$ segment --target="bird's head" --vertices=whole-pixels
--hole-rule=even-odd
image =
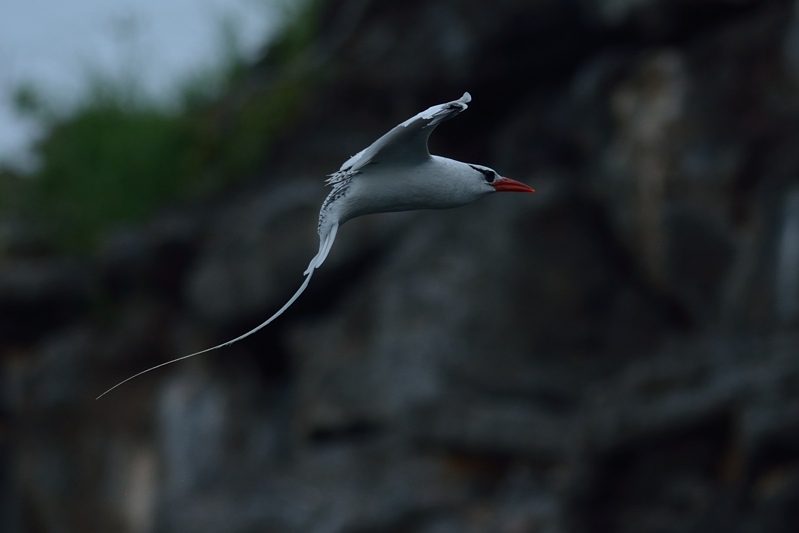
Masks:
[[[495,170],[481,165],[471,164],[467,165],[474,171],[470,176],[480,190],[486,192],[535,192],[534,189],[522,183],[509,178],[500,176]]]

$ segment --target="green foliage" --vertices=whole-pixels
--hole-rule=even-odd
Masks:
[[[24,116],[40,118],[44,116],[44,109],[46,109],[43,96],[31,84],[23,84],[14,91],[12,98],[14,107],[18,113]]]
[[[48,109],[46,100],[34,87],[22,86],[14,97],[19,111],[40,121],[46,132],[34,148],[41,164],[31,175],[21,177],[0,171],[0,198],[13,196],[14,202],[0,200],[0,208],[21,210],[45,226],[58,246],[72,250],[88,250],[100,234],[111,225],[138,220],[152,213],[158,206],[184,198],[211,194],[250,174],[265,162],[272,142],[299,111],[311,77],[297,74],[292,64],[311,40],[311,29],[316,27],[317,2],[308,2],[307,9],[296,13],[269,49],[269,78],[255,83],[247,78],[251,71],[238,52],[229,27],[225,36],[225,65],[199,72],[184,83],[180,105],[170,107],[143,98],[133,79],[117,81],[92,75],[91,89],[84,101],[66,116],[59,116]]]
[[[82,247],[90,244],[97,231],[113,223],[135,219],[149,214],[154,206],[165,200],[175,198],[188,180],[191,169],[184,165],[185,155],[191,148],[191,137],[186,130],[185,121],[153,109],[127,109],[111,103],[100,102],[85,108],[68,119],[53,125],[37,149],[43,163],[36,176],[35,199],[39,216],[60,235],[59,240],[69,247]]]
[[[284,65],[290,64],[306,51],[320,30],[322,9],[325,2],[321,0],[307,0],[303,2],[297,2],[293,0],[286,0],[283,4],[284,18],[289,22],[279,38],[272,44],[271,55],[275,61]]]

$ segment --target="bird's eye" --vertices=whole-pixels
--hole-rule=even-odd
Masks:
[[[473,166],[471,167],[483,174],[487,182],[488,183],[492,183],[494,180],[496,176],[495,172],[489,169],[480,168],[480,167]]]

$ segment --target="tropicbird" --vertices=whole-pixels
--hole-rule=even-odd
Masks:
[[[101,394],[98,399],[122,384],[147,372],[175,362],[230,345],[255,333],[273,321],[289,308],[308,286],[313,273],[326,259],[341,225],[352,218],[368,214],[425,209],[447,209],[461,206],[498,191],[519,192],[535,192],[529,186],[498,174],[495,170],[481,165],[466,163],[430,154],[428,148],[428,138],[436,126],[467,109],[471,96],[467,91],[460,99],[431,107],[396,126],[373,143],[347,160],[338,171],[328,176],[325,183],[333,188],[322,205],[318,219],[319,249],[303,274],[306,278],[293,296],[272,316],[253,329],[227,342],[153,366],[122,381]]]

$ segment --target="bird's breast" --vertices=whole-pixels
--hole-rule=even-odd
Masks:
[[[333,191],[326,202],[326,211],[340,223],[362,215],[386,212],[407,211],[425,209],[448,209],[468,204],[486,193],[476,192],[463,177],[462,172],[467,165],[453,160],[432,156],[426,163],[403,166],[376,164],[369,165],[350,177]]]
[[[376,176],[365,176],[361,179],[354,179],[346,196],[343,200],[349,203],[349,208],[353,214],[350,218],[367,214],[386,212],[406,211],[424,209],[444,209],[461,206],[469,202],[458,194],[457,187],[448,186],[437,182],[434,176],[425,176],[422,172],[406,175],[404,179]]]

